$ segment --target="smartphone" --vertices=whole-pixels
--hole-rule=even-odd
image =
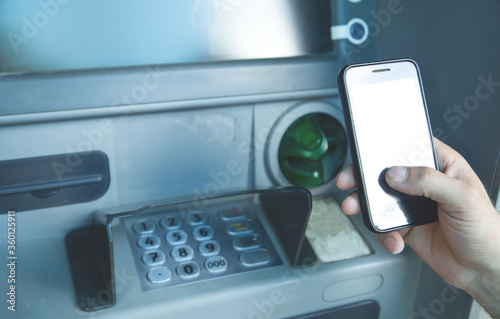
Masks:
[[[388,186],[385,180],[385,173],[388,168],[394,166],[425,166],[438,169],[426,103],[418,66],[412,59],[395,60],[349,65],[341,70],[338,77],[339,91],[342,103],[347,132],[364,223],[369,230],[376,233],[381,233],[437,221],[437,203],[422,196],[411,196],[396,191]]]

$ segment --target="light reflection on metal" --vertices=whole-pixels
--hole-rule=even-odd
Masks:
[[[207,0],[210,4],[208,24],[209,54],[216,59],[249,59],[300,56],[315,53],[323,53],[332,50],[328,37],[330,18],[330,8],[328,2],[314,0],[310,1],[286,0],[235,0],[231,1]]]
[[[333,49],[330,37],[331,16],[329,0],[152,0],[145,2],[124,2],[117,6],[115,0],[86,1],[67,2],[63,5],[56,1],[50,9],[36,0],[27,0],[20,2],[0,2],[0,33],[5,34],[0,40],[0,72],[75,69],[200,62],[219,60],[229,60],[288,57],[329,52]],[[88,23],[88,17],[92,17],[92,23]]]

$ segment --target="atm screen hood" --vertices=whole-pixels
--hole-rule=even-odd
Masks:
[[[232,1],[214,0],[179,0],[165,1],[155,0],[144,3],[130,1],[117,3],[112,0],[78,2],[58,1],[39,1],[7,2],[0,4],[0,33],[5,34],[0,40],[0,72],[36,71],[47,70],[79,69],[143,65],[202,62],[218,60],[233,60],[290,57],[331,52],[333,46],[330,39],[331,7],[329,0],[273,0]]]

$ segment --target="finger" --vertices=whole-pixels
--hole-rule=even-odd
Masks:
[[[482,183],[468,163],[465,158],[452,148],[446,144],[435,138],[434,137],[434,142],[439,168],[440,170],[447,175],[453,178],[458,179],[464,182],[472,184],[480,188],[484,187]]]
[[[344,169],[337,177],[336,182],[336,184],[339,189],[346,190],[352,189],[357,187],[354,175],[353,167],[354,166],[350,165]]]
[[[385,233],[377,235],[379,241],[383,248],[387,250],[389,252],[393,254],[398,254],[402,252],[404,248],[405,245],[403,237],[400,232],[396,231],[392,231],[392,232]]]
[[[434,169],[427,167],[412,167],[397,166],[389,168],[386,173],[385,180],[394,189],[403,193],[420,196],[424,196],[430,198],[443,205],[452,205],[461,196],[465,195],[466,190],[464,186],[463,182],[450,177]]]
[[[358,195],[358,193],[359,192],[355,191],[345,198],[341,206],[343,212],[347,215],[355,215],[361,212]]]
[[[453,163],[458,160],[459,161],[464,160],[462,156],[455,150],[451,147],[438,139],[434,137],[433,140],[437,158],[439,169],[443,172]]]
[[[433,140],[434,145],[436,153],[436,156],[440,170],[443,171],[454,159],[456,154],[459,154],[456,151],[446,144],[438,139],[434,137]]]

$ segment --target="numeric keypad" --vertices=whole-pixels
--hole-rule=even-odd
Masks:
[[[192,211],[186,214],[175,210],[165,210],[153,214],[134,217],[125,220],[124,225],[135,256],[137,269],[143,290],[149,290],[161,287],[172,287],[186,283],[216,278],[227,275],[247,271],[281,263],[256,215],[248,212],[245,208],[239,207],[233,208],[227,207],[223,209],[213,209],[209,211]]]

